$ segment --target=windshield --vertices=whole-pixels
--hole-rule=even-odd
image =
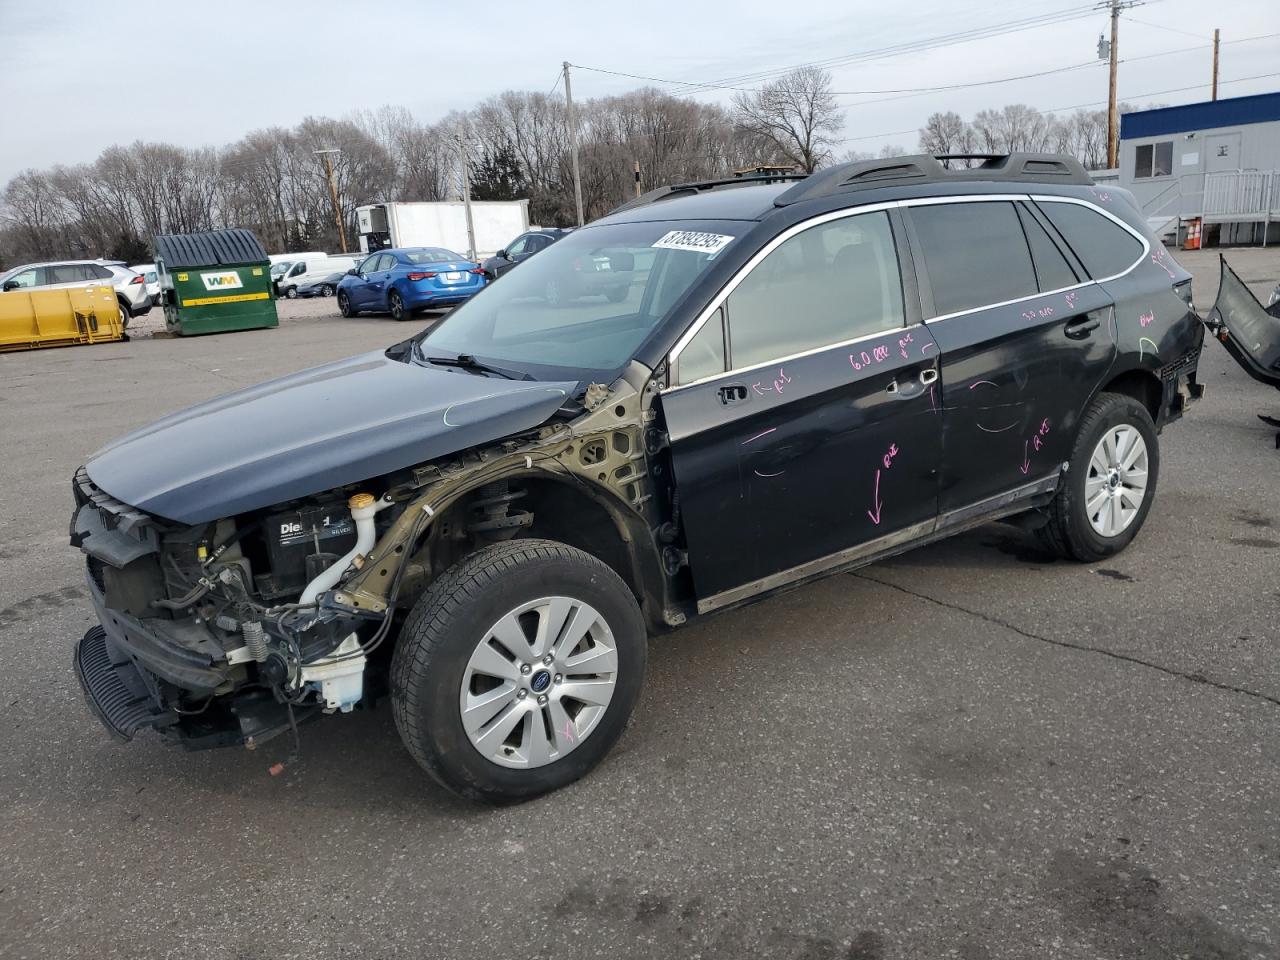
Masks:
[[[402,255],[404,259],[413,264],[432,263],[436,262],[466,260],[465,256],[443,248],[422,248],[404,251]]]
[[[273,277],[281,277],[292,265],[292,261],[281,261],[271,265],[270,274]]]
[[[425,356],[467,354],[503,365],[600,370],[619,370],[630,361],[638,347],[698,277],[731,242],[751,225],[736,221],[669,221],[611,224],[577,230],[526,261],[454,311],[422,339],[418,352]]]

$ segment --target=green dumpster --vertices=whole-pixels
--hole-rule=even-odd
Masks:
[[[246,229],[227,229],[200,233],[157,236],[154,242],[167,330],[183,336],[272,327],[279,325],[272,293],[269,258],[254,234]]]

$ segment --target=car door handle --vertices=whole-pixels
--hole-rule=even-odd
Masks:
[[[722,404],[728,404],[738,402],[746,399],[748,395],[747,387],[741,385],[728,385],[719,388],[718,395]]]
[[[939,374],[936,367],[929,367],[922,370],[919,375],[919,382],[923,385],[929,385],[937,381]]]
[[[1080,320],[1069,323],[1064,327],[1064,334],[1070,339],[1083,339],[1088,337],[1092,332],[1100,326],[1100,318],[1091,312]]]

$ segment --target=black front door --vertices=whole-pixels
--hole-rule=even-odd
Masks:
[[[721,306],[675,358],[677,385],[663,393],[662,406],[671,441],[680,512],[699,604],[705,610],[807,574],[806,565],[820,568],[861,545],[919,535],[932,529],[937,510],[937,473],[941,436],[937,348],[923,324],[907,324],[901,276],[888,214],[882,211],[838,218],[775,241],[776,247],[746,272]]]
[[[924,260],[920,267],[929,329],[940,348],[943,449],[939,510],[943,518],[1056,475],[1070,454],[1081,414],[1113,363],[1116,352],[1111,298],[1101,287],[1088,281],[1078,263],[1053,240],[1031,208],[1009,201],[929,203],[909,209],[914,246]]]

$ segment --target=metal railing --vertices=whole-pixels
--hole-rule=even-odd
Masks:
[[[1268,222],[1273,219],[1280,219],[1280,171],[1237,171],[1206,174],[1204,183],[1203,216],[1207,221],[1237,221],[1244,220]]]

